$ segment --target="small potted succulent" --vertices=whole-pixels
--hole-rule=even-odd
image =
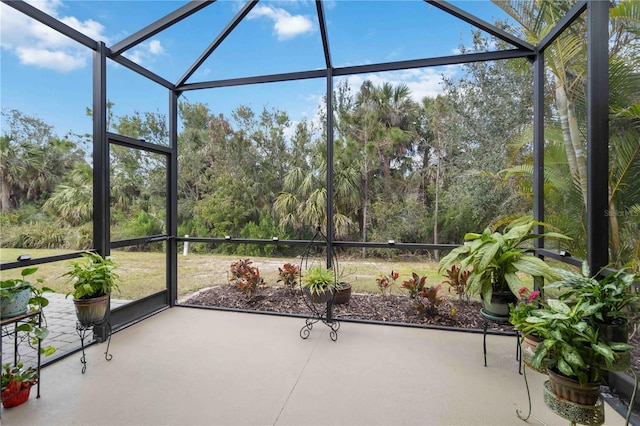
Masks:
[[[72,262],[63,277],[68,277],[74,288],[67,296],[73,296],[77,319],[82,326],[91,326],[103,322],[106,315],[110,295],[114,290],[118,290],[117,281],[120,277],[113,271],[117,266],[110,258],[106,258],[95,252],[84,252],[82,261]]]
[[[324,267],[320,265],[312,265],[302,277],[302,286],[304,292],[313,303],[327,303],[333,296],[338,287],[333,269]]]
[[[29,398],[31,387],[35,384],[38,378],[37,370],[33,367],[25,368],[22,363],[19,363],[13,367],[9,364],[2,364],[1,387],[1,398],[3,407],[10,408],[25,403]]]

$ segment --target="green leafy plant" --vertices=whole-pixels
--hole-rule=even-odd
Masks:
[[[377,285],[381,292],[383,296],[389,296],[391,293],[392,287],[395,285],[396,281],[399,277],[399,273],[392,270],[389,275],[385,275],[380,278],[376,278]]]
[[[522,287],[519,291],[519,300],[517,304],[509,304],[510,314],[509,322],[513,325],[516,330],[523,332],[524,328],[528,325],[527,320],[531,315],[533,311],[541,308],[542,304],[541,292],[539,290],[533,291],[526,287]]]
[[[327,268],[320,265],[312,265],[302,277],[304,288],[308,289],[311,294],[321,295],[326,290],[333,292],[337,290],[338,284],[337,285],[335,274],[332,268]]]
[[[293,290],[297,284],[300,276],[300,267],[296,265],[289,263],[285,263],[282,268],[278,268],[279,273],[279,277],[277,282],[282,282],[285,288],[289,290]]]
[[[545,286],[549,288],[565,290],[560,296],[560,300],[575,300],[580,299],[599,307],[593,316],[600,322],[606,324],[613,324],[620,321],[626,322],[629,318],[628,306],[640,302],[640,294],[635,291],[634,282],[640,281],[640,275],[628,272],[629,266],[616,270],[599,279],[601,273],[591,276],[587,262],[583,262],[580,272],[557,269],[560,279]]]
[[[99,297],[109,294],[114,290],[119,290],[117,283],[119,276],[112,270],[116,268],[115,262],[108,258],[104,258],[97,253],[93,252],[82,252],[83,260],[70,263],[69,270],[61,276],[68,277],[73,284],[74,290],[66,295],[68,296],[72,295],[74,299],[87,299]]]
[[[409,296],[412,300],[412,304],[416,310],[422,313],[433,315],[433,314],[437,313],[439,306],[447,299],[438,294],[441,288],[441,285],[427,287],[426,284],[427,276],[420,277],[417,273],[412,273],[412,278],[403,282],[402,287],[409,292]]]
[[[29,290],[28,310],[33,311],[40,311],[41,324],[36,317],[32,317],[16,326],[16,331],[26,332],[30,345],[34,347],[48,336],[49,332],[47,325],[47,321],[44,312],[44,308],[49,305],[49,301],[44,295],[45,292],[56,292],[52,289],[41,285],[44,281],[40,278],[36,280],[37,285],[27,281],[26,277],[30,276],[37,272],[38,267],[30,267],[21,270],[21,278],[15,279],[9,279],[0,281],[0,295],[5,303],[10,302],[20,291]],[[48,356],[56,352],[56,348],[50,345],[41,348],[40,352]]]
[[[460,271],[460,267],[456,265],[452,265],[449,269],[446,270],[446,279],[441,283],[449,285],[449,293],[452,289],[458,296],[459,300],[463,300],[470,301],[470,296],[467,291],[467,283],[472,271],[468,270]]]
[[[22,363],[18,363],[17,365],[12,367],[10,364],[6,363],[2,365],[1,386],[1,396],[3,400],[15,395],[23,389],[30,387],[35,383],[38,378],[37,370],[33,367],[25,368]]]
[[[229,282],[236,285],[242,292],[249,296],[253,296],[259,285],[263,284],[263,280],[260,276],[259,268],[251,265],[253,262],[248,258],[244,259],[240,259],[232,263],[230,267],[230,275]]]
[[[606,373],[606,367],[610,367],[619,355],[615,351],[627,351],[632,347],[626,343],[614,342],[606,343],[598,339],[598,332],[590,319],[600,308],[600,304],[591,304],[586,301],[580,300],[571,306],[558,299],[548,299],[544,308],[533,310],[522,328],[523,333],[536,335],[545,339],[538,346],[532,361],[534,367],[539,368],[543,362],[547,362],[547,367],[556,370],[564,376],[577,379],[581,384],[599,382]]]
[[[543,223],[522,218],[506,225],[502,231],[493,231],[487,227],[481,234],[468,232],[465,236],[465,244],[454,249],[440,261],[439,270],[441,274],[448,268],[455,264],[459,264],[459,271],[465,271],[471,267],[471,272],[467,280],[467,291],[480,294],[486,300],[490,300],[494,291],[510,291],[517,296],[518,290],[524,286],[519,274],[523,273],[533,277],[554,280],[556,276],[551,269],[542,259],[526,254],[530,248],[525,243],[537,238],[554,239],[570,239],[560,233],[550,232],[539,234],[533,232],[534,227]]]

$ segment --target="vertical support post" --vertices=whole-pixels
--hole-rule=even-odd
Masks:
[[[167,233],[170,237],[167,241],[166,266],[167,274],[168,304],[172,307],[176,305],[178,292],[177,274],[177,263],[178,251],[176,238],[177,234],[177,190],[178,168],[178,99],[181,93],[173,90],[169,94],[169,133],[171,152],[168,158],[167,171],[167,209],[166,221]]]
[[[106,65],[107,49],[104,42],[99,42],[93,57],[93,233],[94,247],[101,256],[105,257],[110,254],[110,209],[109,200],[110,196],[109,153],[109,144],[107,136],[107,119],[106,82]],[[94,327],[93,331],[95,339],[101,342],[106,340],[108,332],[104,323]],[[106,323],[110,321],[110,308],[108,305],[105,319]]]
[[[333,212],[334,198],[334,132],[333,128],[334,124],[333,115],[333,77],[332,68],[327,68],[327,91],[326,112],[327,116],[326,120],[327,132],[326,140],[327,144],[327,173],[326,177],[327,181],[327,198],[326,203],[327,221],[326,225],[327,247],[327,268],[332,267],[333,259],[334,222]]]
[[[587,258],[591,271],[595,272],[608,264],[609,223],[606,213],[608,206],[608,189],[609,133],[608,124],[609,104],[608,45],[609,1],[589,1],[587,7],[587,115],[587,167],[588,171],[587,186]]]
[[[533,155],[534,168],[533,169],[533,218],[537,221],[544,221],[545,216],[544,207],[544,109],[545,63],[544,52],[539,51],[536,55],[533,64]],[[544,248],[544,239],[536,239],[534,242],[534,248]],[[534,282],[534,289],[539,290],[543,284],[541,280],[536,279]],[[534,228],[536,233],[541,233],[544,231],[542,226],[538,225]]]
[[[326,258],[327,268],[334,268],[333,261],[334,222],[333,212],[334,198],[334,151],[333,108],[333,77],[332,68],[327,68],[327,99],[326,103],[327,127],[327,177],[327,189],[326,210],[327,214],[326,233]],[[327,304],[327,321],[332,323],[332,313],[333,305],[331,299]],[[337,276],[333,278],[337,280]]]

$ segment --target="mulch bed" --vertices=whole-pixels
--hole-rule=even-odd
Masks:
[[[480,303],[453,300],[448,304],[441,305],[435,313],[427,314],[418,312],[412,305],[410,299],[406,296],[395,295],[385,296],[374,294],[352,293],[348,304],[336,304],[333,309],[334,317],[338,319],[352,319],[393,323],[403,323],[430,326],[443,326],[455,328],[483,329],[483,319],[480,314]],[[276,286],[261,286],[252,297],[248,297],[235,286],[228,284],[206,288],[185,298],[181,303],[190,305],[211,306],[235,309],[307,315],[311,312],[299,288],[291,290]],[[503,325],[489,322],[488,326],[489,330],[514,331],[509,324]],[[455,314],[451,315],[451,308],[455,308]]]

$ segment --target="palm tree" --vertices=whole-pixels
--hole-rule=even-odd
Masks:
[[[622,235],[629,234],[628,227],[638,227],[638,220],[627,220],[620,224],[619,216],[635,210],[640,200],[639,194],[638,165],[640,157],[640,146],[638,135],[638,102],[640,98],[639,58],[640,26],[640,3],[630,0],[621,0],[616,7],[610,9],[610,109],[612,119],[610,130],[609,210],[611,255],[613,261],[622,264],[629,253],[622,255]],[[583,210],[587,202],[586,142],[583,135],[584,117],[579,114],[580,106],[584,105],[586,70],[586,40],[584,36],[585,20],[577,20],[573,26],[555,41],[545,53],[545,58],[554,79],[556,108],[568,165],[574,183],[582,196]],[[542,0],[531,2],[493,0],[499,6],[522,26],[526,38],[533,43],[537,43],[555,26],[572,4],[566,1]],[[637,259],[638,247],[637,242],[631,250],[632,259]]]

